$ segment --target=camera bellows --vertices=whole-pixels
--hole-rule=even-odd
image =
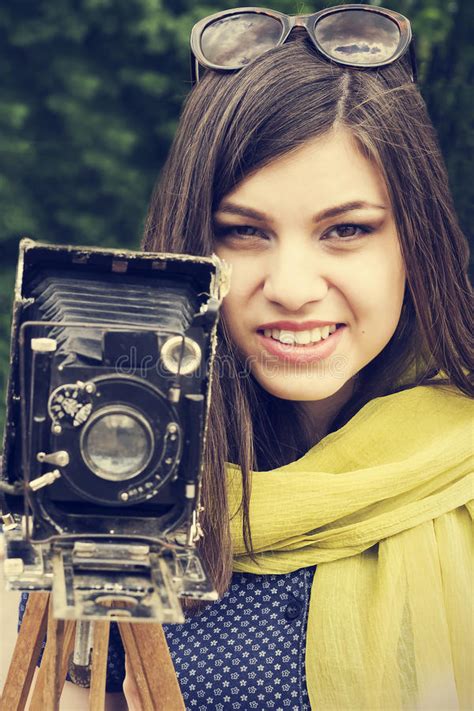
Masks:
[[[100,275],[100,280],[92,274],[65,275],[64,271],[37,275],[32,291],[39,321],[60,322],[65,325],[51,327],[47,335],[58,342],[57,354],[67,356],[68,363],[74,360],[100,361],[102,357],[102,345],[103,329],[98,326],[118,324],[121,329],[141,327],[150,328],[169,334],[183,335],[189,326],[198,307],[195,291],[187,280],[180,282],[162,279],[129,278],[125,281],[121,275]],[[66,328],[70,323],[75,325]]]

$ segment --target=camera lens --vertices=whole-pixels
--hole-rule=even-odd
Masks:
[[[104,479],[117,482],[130,479],[141,473],[150,461],[153,452],[154,440],[150,425],[139,412],[124,406],[105,407],[96,413],[95,417],[89,421],[81,439],[81,452],[86,463],[93,473]]]

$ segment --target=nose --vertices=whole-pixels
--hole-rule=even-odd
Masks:
[[[316,255],[314,251],[301,249],[295,245],[293,248],[275,252],[269,262],[263,285],[263,295],[271,302],[290,312],[296,312],[313,303],[324,299],[329,289],[329,282],[324,269],[323,258],[320,254]]]

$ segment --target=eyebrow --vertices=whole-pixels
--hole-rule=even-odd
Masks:
[[[364,201],[353,201],[330,207],[325,209],[315,214],[312,219],[313,222],[320,222],[326,219],[330,219],[351,211],[365,209],[374,209],[386,210],[387,206]],[[264,213],[248,207],[241,206],[231,202],[223,202],[218,208],[217,213],[231,214],[249,218],[263,222],[271,222],[271,219]]]

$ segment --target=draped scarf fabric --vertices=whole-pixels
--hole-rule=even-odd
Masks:
[[[228,464],[230,510],[236,513],[231,521],[234,549],[234,570],[259,574],[284,573],[317,564],[311,595],[307,632],[306,675],[312,711],[373,711],[386,710],[447,711],[474,708],[473,551],[472,527],[474,488],[472,459],[474,406],[471,400],[449,387],[418,387],[371,401],[340,430],[329,435],[297,461],[271,471],[253,472],[250,519],[256,562],[246,554],[242,536],[240,469]]]

